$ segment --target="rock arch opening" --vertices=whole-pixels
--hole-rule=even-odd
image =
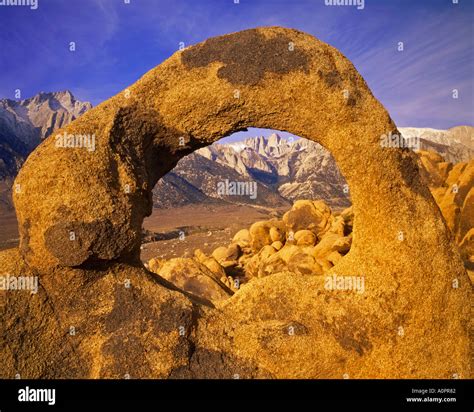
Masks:
[[[348,186],[331,154],[318,143],[283,132],[266,129],[251,128],[246,131],[233,134],[180,159],[175,168],[160,179],[153,190],[153,213],[144,220],[144,234],[141,250],[141,261],[152,271],[190,292],[198,293],[204,298],[215,296],[225,298],[229,295],[221,292],[222,282],[234,291],[252,278],[290,270],[307,275],[320,275],[330,269],[349,251],[352,240],[353,217]]]

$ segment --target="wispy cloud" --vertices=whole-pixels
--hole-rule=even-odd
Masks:
[[[366,0],[364,11],[351,7],[326,7],[323,0],[242,0],[237,5],[231,0],[131,0],[129,5],[122,0],[42,0],[37,11],[4,7],[0,9],[0,41],[2,45],[0,64],[0,97],[12,97],[15,88],[21,88],[25,96],[45,91],[69,88],[79,96],[96,104],[121,90],[176,51],[180,42],[192,45],[209,37],[259,26],[279,25],[303,30],[336,47],[350,59],[398,124],[442,128],[458,124],[472,124],[473,110],[474,35],[473,30],[474,2],[461,1],[457,6],[446,0]],[[67,48],[70,41],[77,42],[77,52],[71,53]],[[451,98],[452,88],[458,88],[460,95],[458,101]],[[405,51],[400,53],[395,49],[399,41],[405,42]]]

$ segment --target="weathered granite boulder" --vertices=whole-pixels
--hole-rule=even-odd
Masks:
[[[15,205],[19,221],[21,241],[19,252],[1,252],[1,273],[38,273],[42,287],[36,297],[4,291],[7,300],[2,347],[6,355],[0,367],[0,376],[51,377],[116,377],[126,374],[137,377],[233,377],[326,378],[430,378],[471,377],[468,327],[471,287],[458,252],[430,192],[420,177],[416,155],[408,150],[382,147],[381,136],[398,131],[384,107],[377,101],[353,65],[339,51],[303,32],[270,26],[217,37],[178,52],[126,89],[45,140],[28,158],[16,180]],[[138,265],[142,220],[152,212],[152,186],[184,156],[223,137],[251,126],[284,130],[315,141],[330,150],[350,187],[354,215],[352,249],[323,276],[283,272],[250,281],[215,309],[155,278]],[[95,151],[73,144],[66,147],[56,145],[58,134],[95,137]],[[321,210],[313,228],[317,237],[330,229],[332,225]],[[78,335],[64,338],[70,325],[77,325]],[[297,232],[299,219],[287,219],[289,228]],[[274,243],[269,232],[262,246]],[[132,281],[130,290],[122,285],[127,278]]]

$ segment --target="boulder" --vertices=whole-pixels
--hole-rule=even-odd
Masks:
[[[279,228],[275,226],[271,226],[269,234],[272,241],[273,242],[282,241],[285,237],[285,235],[284,230],[282,230]]]
[[[299,230],[294,234],[294,238],[297,243],[298,246],[314,246],[317,240],[316,236],[313,231],[307,230]]]
[[[194,253],[194,257],[195,257],[197,261],[201,262],[201,263],[205,261],[208,257],[201,249],[195,249]]]
[[[294,255],[289,259],[288,266],[288,270],[294,273],[302,275],[323,275],[323,269],[319,264],[314,257],[306,253],[302,252]]]
[[[300,274],[323,274],[322,267],[313,256],[313,247],[309,246],[301,246],[286,244],[279,251],[267,249],[267,246],[263,249],[264,253],[256,255],[248,269],[256,276],[261,277],[284,271],[293,271]]]
[[[227,247],[223,246],[221,246],[217,248],[212,252],[212,257],[218,262],[222,262],[227,260],[228,258],[228,251]]]
[[[270,230],[273,226],[267,221],[259,221],[252,224],[249,230],[251,241],[251,246],[253,251],[257,252],[265,246],[272,244],[272,239],[270,235]]]
[[[288,263],[291,257],[296,254],[300,253],[304,249],[301,247],[299,247],[295,245],[289,244],[288,243],[276,253],[276,254],[287,263]]]
[[[316,262],[320,265],[324,273],[331,269],[334,265],[328,260],[324,258],[315,258]]]
[[[327,258],[333,252],[347,253],[351,246],[351,237],[341,237],[338,235],[331,233],[329,233],[321,239],[321,240],[315,247],[313,252],[313,256],[320,258]]]
[[[205,265],[193,259],[185,258],[175,258],[167,261],[160,267],[159,275],[181,289],[194,295],[212,302],[216,302],[220,300],[225,299],[232,295],[232,291],[219,280],[214,273],[209,270]]]
[[[231,260],[236,261],[242,255],[242,251],[240,247],[237,243],[231,243],[227,248],[227,259],[225,260]]]
[[[160,268],[164,262],[163,259],[155,258],[153,258],[149,260],[148,264],[148,268],[151,272],[158,273],[159,273]]]
[[[278,251],[279,250],[283,247],[283,243],[280,241],[276,241],[271,244],[271,245],[274,249]]]
[[[276,249],[271,246],[272,245],[266,245],[268,246],[264,246],[260,251],[259,254],[258,254],[261,260],[264,261],[272,255],[276,253]]]
[[[335,265],[342,259],[342,255],[338,252],[336,251],[334,251],[327,255],[327,260],[334,265]]]
[[[242,252],[240,247],[237,243],[233,243],[226,247],[222,246],[217,248],[213,251],[212,256],[216,261],[224,267],[235,266],[239,257],[241,256]]]
[[[295,233],[300,230],[309,230],[319,237],[323,236],[329,229],[333,221],[333,217],[330,208],[322,201],[299,200],[294,203],[292,208],[282,216],[288,231]]]
[[[265,265],[266,260],[271,256],[276,253],[276,249],[270,245],[266,245],[256,254],[249,259],[248,260],[245,265],[245,272],[248,277],[252,277],[259,276],[259,271],[261,267]]]
[[[280,256],[275,254],[270,257],[264,262],[258,261],[256,265],[249,268],[254,276],[259,277],[264,277],[276,274],[285,271],[287,271],[288,267],[288,263]]]
[[[248,229],[242,229],[235,234],[232,240],[232,242],[238,244],[242,250],[246,253],[249,251],[251,240],[250,233]]]
[[[224,268],[212,257],[211,257],[204,259],[201,263],[209,269],[214,275],[217,279],[219,279],[223,276],[227,276],[226,275]]]
[[[349,233],[345,233],[347,232],[351,232],[353,227],[349,224],[346,226],[345,220],[343,216],[338,216],[336,217],[335,217],[330,229],[329,229],[328,233],[333,233],[338,235],[342,237]]]

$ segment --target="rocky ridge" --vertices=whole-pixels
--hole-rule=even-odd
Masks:
[[[56,130],[65,126],[92,108],[91,103],[78,101],[70,91],[66,91],[47,93],[42,92],[30,98],[22,100],[0,99],[0,147],[1,153],[0,160],[0,178],[14,177],[28,154],[43,140]]]
[[[91,103],[78,101],[71,92],[67,91],[47,93],[42,92],[30,98],[22,100],[0,99],[0,213],[10,212],[13,208],[11,200],[11,188],[15,177],[27,157],[41,142],[56,130],[65,126],[92,108]]]

